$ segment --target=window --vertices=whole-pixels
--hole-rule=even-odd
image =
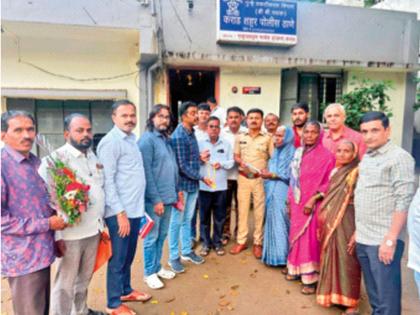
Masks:
[[[322,105],[327,105],[338,101],[342,94],[343,77],[341,73],[299,73],[298,94],[298,100],[301,102],[307,102],[310,107],[311,113],[311,118],[322,121],[322,110],[321,112]]]
[[[54,148],[58,148],[64,144],[63,132],[64,126],[64,117],[69,114],[74,113],[80,113],[85,115],[91,119],[94,136],[94,150],[100,140],[113,126],[111,118],[111,112],[112,100],[97,101],[87,100],[43,100],[27,99],[9,98],[6,103],[8,110],[24,110],[30,112],[35,118],[37,132],[44,135]],[[33,153],[41,157],[45,155],[45,152],[41,152],[38,148],[34,146]]]

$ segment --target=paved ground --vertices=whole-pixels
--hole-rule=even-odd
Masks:
[[[273,268],[268,268],[254,258],[249,250],[237,256],[227,255],[223,257],[217,257],[213,252],[209,255],[205,264],[198,266],[187,264],[187,271],[174,279],[166,282],[166,288],[156,291],[147,288],[142,281],[142,252],[140,249],[137,254],[133,268],[132,283],[135,288],[148,291],[153,294],[153,299],[145,304],[131,304],[138,314],[159,315],[188,315],[257,314],[261,315],[296,314],[341,314],[338,308],[325,309],[317,305],[313,296],[303,296],[300,292],[300,284],[285,281],[279,269]],[[420,304],[411,271],[406,268],[406,260],[403,261],[403,314],[411,315],[419,314]],[[95,309],[105,309],[105,266],[95,274],[90,287],[89,296],[89,305]],[[12,315],[10,294],[7,282],[3,280],[1,294],[2,314]],[[361,305],[362,314],[369,314],[369,309],[366,297],[363,295]],[[139,249],[143,248],[139,242]]]

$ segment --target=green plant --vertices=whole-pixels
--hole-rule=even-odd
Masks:
[[[340,100],[346,111],[346,125],[353,129],[359,130],[359,122],[364,113],[375,110],[384,112],[388,117],[392,117],[392,111],[386,104],[390,99],[387,93],[387,91],[393,87],[391,81],[375,81],[368,79],[357,79],[354,76],[350,84],[356,86],[353,90],[343,95]]]
[[[416,101],[414,105],[414,112],[415,112],[420,109],[420,77],[416,77],[415,81],[416,83]]]

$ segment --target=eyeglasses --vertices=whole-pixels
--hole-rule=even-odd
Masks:
[[[170,120],[170,116],[162,115],[157,115],[158,118],[164,120]]]
[[[212,125],[208,125],[208,128],[213,129],[219,129],[220,127],[221,126]]]

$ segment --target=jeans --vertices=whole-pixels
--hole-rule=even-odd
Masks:
[[[416,271],[414,271],[414,278],[417,286],[419,297],[420,299],[420,272]]]
[[[107,304],[109,308],[116,308],[121,305],[121,301],[120,297],[126,295],[130,294],[133,290],[130,283],[131,275],[131,267],[136,251],[139,230],[140,222],[140,218],[129,218],[130,226],[130,234],[122,239],[118,234],[118,227],[117,216],[116,215],[104,219],[109,230],[112,249],[112,256],[108,263],[107,274]]]
[[[218,191],[214,192],[200,191],[199,197],[200,199],[200,229],[203,233],[202,234],[203,242],[205,246],[210,248],[213,247],[218,248],[222,246],[222,237],[223,227],[225,222],[226,216],[226,191]],[[213,214],[213,234],[211,239],[211,218]]]
[[[196,240],[197,236],[197,216],[199,209],[199,201],[197,197],[197,201],[195,207],[193,216],[191,222],[191,238],[192,240]],[[202,238],[202,236],[201,238],[202,232],[200,229],[200,242]]]
[[[181,254],[185,256],[185,255],[189,255],[192,251],[191,246],[191,220],[193,216],[197,199],[198,194],[198,190],[193,192],[183,192],[185,201],[184,210],[180,211],[174,208],[172,209],[170,222],[169,229],[169,260],[177,260],[179,257],[179,241],[181,241]]]
[[[169,224],[172,210],[172,205],[165,205],[164,212],[162,216],[158,216],[154,211],[154,206],[150,203],[145,203],[145,210],[154,222],[154,225],[152,229],[147,235],[144,240],[143,244],[144,250],[144,276],[146,277],[156,273],[161,269],[161,262],[163,245],[168,233]]]
[[[369,297],[369,301],[372,308],[372,315],[397,315],[401,314],[401,259],[404,249],[404,242],[398,239],[395,251],[394,258],[391,264],[386,265],[380,261],[378,256],[379,246],[364,245],[359,243],[356,244],[356,251],[358,259],[360,263],[364,278],[365,286]]]

